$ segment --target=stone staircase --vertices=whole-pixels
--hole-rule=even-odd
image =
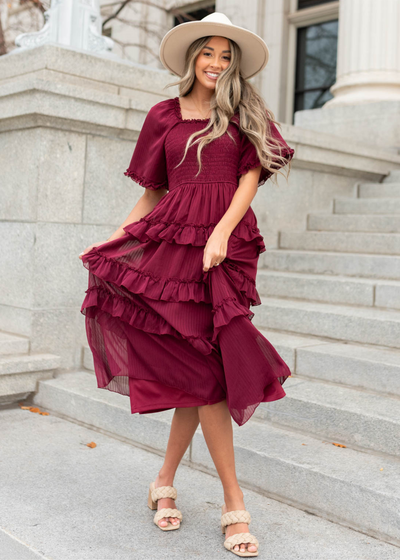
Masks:
[[[337,511],[330,505],[330,515],[334,514],[354,527],[390,542],[400,544],[400,503],[394,511],[392,530],[387,518],[390,509],[389,498],[399,500],[400,494],[395,487],[400,480],[400,174],[394,171],[382,184],[357,184],[355,198],[334,199],[332,214],[308,214],[307,231],[280,233],[279,248],[264,253],[263,267],[258,272],[258,286],[263,302],[253,321],[277,349],[291,367],[293,376],[287,386],[287,398],[271,403],[262,403],[253,417],[266,427],[272,426],[325,440],[325,444],[339,444],[347,447],[335,447],[339,453],[333,453],[332,492],[341,492],[349,474],[348,468],[357,472],[357,490],[365,494],[361,502],[348,500],[354,488],[343,494]],[[378,509],[370,509],[376,491],[388,498],[387,505],[380,515],[384,523],[377,523]],[[368,479],[370,460],[382,463],[372,479]]]
[[[37,390],[37,383],[41,380],[52,378],[56,370],[60,365],[60,357],[55,355],[46,353],[30,353],[30,343],[29,338],[11,333],[0,331],[0,404],[11,404],[28,397],[29,395]]]
[[[242,485],[308,512],[362,532],[378,539],[400,546],[400,173],[395,171],[382,184],[358,184],[355,198],[334,200],[332,214],[309,214],[306,232],[284,232],[280,234],[279,248],[262,253],[257,285],[263,304],[255,309],[254,323],[276,348],[291,368],[292,376],[285,383],[286,397],[278,401],[261,404],[250,421],[240,428],[234,423],[235,453],[238,478]],[[32,402],[67,418],[160,454],[164,454],[173,411],[147,415],[131,415],[127,397],[97,389],[90,350],[83,350],[83,370],[40,382]],[[199,427],[184,458],[185,465],[215,474],[215,470]]]

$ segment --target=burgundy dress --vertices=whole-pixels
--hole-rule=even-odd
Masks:
[[[238,128],[238,111],[227,126],[236,143],[226,134],[202,148],[202,170],[198,176],[197,145],[190,147],[183,163],[177,167],[183,156],[185,144],[191,133],[204,127],[208,119],[183,119],[177,97],[159,102],[150,109],[143,124],[129,167],[125,173],[141,186],[151,189],[166,188],[168,192],[145,217],[124,227],[125,235],[94,247],[81,258],[89,272],[88,287],[81,309],[84,314],[88,343],[93,355],[98,387],[130,396],[131,413],[148,413],[174,408],[212,404],[226,399],[232,418],[240,427],[251,417],[259,403],[277,400],[286,395],[282,385],[292,372],[271,344],[252,323],[250,307],[262,304],[255,283],[259,254],[266,249],[251,205],[229,237],[226,258],[218,265],[203,273],[204,247],[211,233],[228,208],[238,185],[239,176],[260,165],[254,145]],[[288,162],[295,151],[287,145],[273,124],[272,131],[282,144]],[[258,186],[265,183],[272,173],[262,168]]]

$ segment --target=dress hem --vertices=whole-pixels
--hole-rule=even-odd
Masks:
[[[146,409],[144,408],[132,410],[131,413],[134,414],[138,413],[140,414],[160,412],[172,409],[173,408],[187,408],[201,406],[206,406],[216,404],[227,399],[225,398],[216,401],[208,402],[204,404],[194,403],[186,404],[178,406],[178,405],[166,403],[162,403],[159,405],[166,408],[156,409],[158,410],[150,409]]]

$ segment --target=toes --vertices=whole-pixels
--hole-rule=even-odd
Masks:
[[[168,521],[169,522],[175,526],[176,525],[178,525],[179,521],[179,519],[178,518],[170,517],[168,518],[163,518],[160,520],[159,521],[159,525],[164,527],[168,525]]]
[[[235,551],[245,552],[246,550],[246,545],[244,544],[239,545],[235,545],[234,548]],[[250,552],[256,552],[257,550],[257,549],[256,545],[252,544],[250,544],[247,546],[247,550]]]

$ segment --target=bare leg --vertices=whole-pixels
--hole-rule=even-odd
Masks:
[[[164,462],[156,478],[155,483],[155,487],[166,486],[172,486],[175,474],[180,462],[188,447],[199,424],[198,407],[189,407],[185,408],[176,408],[173,417]],[[163,498],[157,501],[158,506],[158,510],[162,508],[176,508],[175,501],[170,498]],[[175,525],[179,522],[177,518],[172,517],[159,520],[159,526],[167,526],[168,520]]]
[[[223,486],[225,506],[225,511],[231,511],[245,508],[243,497],[243,493],[237,481],[234,456],[233,437],[232,419],[225,400],[215,404],[211,405],[198,406],[198,410],[201,426],[205,440]],[[226,538],[234,534],[242,532],[249,533],[248,524],[244,523],[236,523],[226,527]],[[242,544],[234,546],[235,550],[244,552],[247,546],[248,552],[256,552],[257,546],[253,544]]]

